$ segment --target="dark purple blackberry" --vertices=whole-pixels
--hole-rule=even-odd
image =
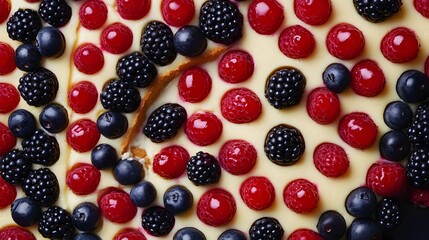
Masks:
[[[171,231],[175,224],[175,218],[173,214],[164,208],[158,206],[154,206],[145,209],[142,214],[142,227],[150,234],[154,236],[165,236]]]
[[[159,143],[169,139],[175,136],[180,128],[187,119],[187,113],[185,109],[181,105],[173,103],[168,103],[159,107],[151,113],[144,127],[143,132],[153,142]]]
[[[173,62],[177,55],[173,40],[173,33],[169,26],[162,22],[158,21],[150,21],[146,26],[143,31],[141,39],[141,45],[142,51],[147,58],[154,63],[158,65],[163,66],[167,65]]]
[[[118,80],[113,80],[108,82],[104,88],[100,95],[100,100],[103,107],[112,111],[120,112],[125,113],[130,113],[136,111],[140,104],[141,100],[139,91],[126,82]]]
[[[1,177],[11,184],[17,185],[23,183],[25,178],[29,175],[32,169],[32,164],[30,160],[25,157],[24,153],[20,150],[14,149],[3,156],[0,161],[0,173]]]
[[[402,219],[402,214],[397,200],[390,198],[383,198],[378,204],[377,211],[376,209],[375,217],[378,223],[383,229],[388,230],[392,229],[399,225],[401,223]]]
[[[41,168],[32,171],[27,177],[22,184],[22,189],[26,195],[30,198],[34,200],[44,207],[48,207],[54,204],[57,200],[59,196],[59,184],[56,176],[50,169],[46,168]]]
[[[298,104],[301,100],[306,84],[306,79],[300,70],[292,67],[285,67],[276,70],[269,76],[266,82],[265,89],[265,96],[270,104],[277,109],[282,109],[290,107]]]
[[[360,15],[365,19],[370,22],[374,22],[375,23],[384,21],[399,11],[402,4],[402,0],[353,0],[354,5],[359,15]]]
[[[49,23],[51,25],[58,28],[63,26],[67,24],[68,23],[70,19],[72,14],[72,10],[65,0],[44,0],[40,3],[38,11],[42,19]]]
[[[135,87],[143,88],[149,86],[155,79],[157,75],[157,70],[153,63],[148,60],[142,53],[138,52],[135,52],[123,57],[117,62],[116,69],[117,74],[121,80],[129,83]]]
[[[31,9],[19,9],[10,17],[7,23],[7,30],[9,37],[13,40],[17,40],[24,43],[29,43],[33,42],[36,38],[37,34],[42,27],[41,20],[37,12]]]
[[[284,231],[281,225],[277,219],[270,217],[264,217],[257,219],[251,226],[249,230],[249,236],[250,240],[279,240],[283,239]]]
[[[58,91],[58,80],[55,74],[49,70],[44,68],[41,68],[36,71],[27,73],[20,78],[19,81],[18,89],[22,97],[27,103],[29,105],[37,107],[47,104],[53,100],[54,100]]]
[[[292,126],[284,124],[281,124],[274,127],[267,133],[265,141],[264,150],[269,160],[278,165],[284,166],[293,164],[297,162],[301,157],[305,150],[305,142],[303,137],[300,131],[296,128]]]
[[[43,212],[38,224],[38,230],[42,235],[43,237],[53,239],[72,239],[74,234],[74,229],[71,214],[64,209],[60,207],[56,206],[50,206],[47,210]]]
[[[208,153],[200,151],[194,156],[190,157],[187,163],[186,167],[188,179],[196,186],[213,184],[218,182],[221,175],[221,168],[219,163],[215,157]]]
[[[424,147],[429,148],[429,103],[422,103],[417,109],[414,115],[410,126],[407,130],[408,137],[411,144],[416,148],[422,148]]]
[[[228,0],[207,0],[202,6],[200,11],[199,20],[199,25],[205,36],[209,39],[217,43],[229,45],[237,41],[242,37],[243,25],[243,16],[240,12],[238,8],[235,4]]]
[[[39,129],[34,132],[32,136],[23,140],[22,142],[22,146],[25,156],[35,164],[40,164],[46,166],[50,166],[57,162],[59,158],[60,154],[60,150],[59,145],[55,137],[50,136],[43,131]]]
[[[414,149],[411,153],[408,161],[406,166],[407,178],[409,182],[415,187],[421,189],[429,189],[429,150],[425,148],[421,149]]]

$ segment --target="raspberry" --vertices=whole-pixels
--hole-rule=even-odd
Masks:
[[[305,58],[309,56],[314,50],[316,42],[312,33],[307,29],[299,25],[294,25],[288,27],[282,31],[279,38],[278,43],[280,49],[283,54],[290,58],[296,59]]]
[[[97,124],[88,119],[82,119],[78,120],[71,124],[67,131],[66,136],[67,143],[75,150],[79,152],[86,152],[92,149],[97,143],[100,137],[100,134],[97,128]]]
[[[138,20],[142,18],[149,12],[151,5],[151,1],[149,0],[117,0],[116,3],[117,7],[117,11],[122,18],[130,20]]]
[[[367,172],[366,179],[366,185],[370,188],[377,194],[382,196],[391,197],[397,197],[403,192],[406,185],[406,172],[405,168],[401,165],[397,163],[385,162],[378,163],[373,163]]]
[[[0,81],[0,113],[4,114],[9,112],[15,109],[19,103],[20,101],[20,96],[18,90],[12,85],[8,83],[1,83]]]
[[[70,106],[74,112],[84,114],[90,112],[94,108],[97,103],[98,98],[98,94],[96,86],[92,83],[88,81],[81,81],[76,84],[69,90],[68,95],[68,102]]]
[[[15,57],[15,52],[13,48],[8,44],[6,43],[0,42],[0,75],[5,75],[10,73],[15,70],[16,67],[14,59]]]
[[[106,22],[108,10],[105,3],[103,1],[99,0],[89,0],[91,1],[87,1],[82,4],[79,10],[79,18],[82,25],[84,27],[90,30],[94,30],[99,28]]]
[[[199,146],[206,146],[211,144],[217,141],[221,135],[223,127],[222,123],[216,115],[210,112],[198,112],[191,115],[187,120],[185,128],[185,133],[190,141]]]
[[[112,54],[119,54],[123,53],[128,50],[131,46],[133,41],[133,34],[129,27],[121,23],[117,22],[112,24],[111,24],[104,29],[101,34],[100,38],[101,48]]]
[[[327,124],[331,123],[337,119],[341,111],[341,107],[340,100],[336,93],[332,92],[325,87],[318,87],[320,88],[313,89],[308,96],[306,107],[308,115],[316,122],[320,124]]]
[[[283,198],[285,203],[288,208],[297,213],[307,213],[311,212],[316,208],[319,201],[319,194],[316,185],[304,179],[297,179],[290,182],[284,189],[283,194]]]
[[[334,26],[329,32],[326,39],[326,45],[331,55],[338,58],[342,60],[350,60],[355,58],[360,55],[363,50],[365,43],[364,35],[359,29],[352,25],[347,23],[341,23]]]
[[[198,202],[197,207],[197,215],[200,220],[204,223],[208,225],[217,227],[222,226],[226,224],[232,220],[236,212],[236,203],[233,196],[227,191],[219,188],[215,188],[207,191],[203,194]]]
[[[10,205],[15,200],[17,193],[16,187],[10,184],[0,176],[0,191],[2,194],[2,198],[0,198],[0,209],[3,209]]]
[[[253,75],[254,69],[254,62],[252,57],[249,53],[242,50],[231,50],[224,54],[218,65],[218,72],[221,79],[229,83],[238,83],[243,82],[249,79]]]
[[[338,127],[338,131],[341,139],[349,145],[355,148],[360,149],[366,149],[372,146],[376,140],[378,133],[378,128],[370,116],[365,113],[359,112],[352,112],[342,117],[339,123]]]
[[[268,178],[264,177],[250,177],[243,181],[240,187],[240,195],[245,204],[250,208],[256,210],[260,210],[265,209],[271,206],[275,199],[275,191],[274,187]]]
[[[29,231],[26,229],[19,226],[7,226],[9,227],[1,228],[0,231],[0,239],[4,239],[23,240],[36,240],[35,236]]]
[[[191,103],[195,103],[200,102],[206,98],[210,92],[212,84],[212,80],[209,74],[203,69],[198,67],[194,67],[183,72],[179,79],[178,85],[178,89],[179,95],[183,100]]]
[[[137,208],[132,202],[129,195],[125,192],[121,190],[115,190],[108,192],[101,196],[101,197],[98,201],[98,205],[104,217],[108,220],[115,223],[124,223],[128,222],[134,218],[137,212]]]
[[[420,14],[426,18],[429,18],[429,0],[414,0],[413,3],[415,8]],[[0,23],[2,22],[0,17]]]
[[[190,157],[189,153],[183,147],[177,146],[170,146],[162,149],[159,153],[155,155],[153,162],[153,171],[157,174],[164,178],[168,179],[172,179],[180,177],[184,172],[186,170],[186,166],[187,162]]]
[[[429,208],[429,190],[427,189],[420,189],[412,188],[410,192],[410,202],[416,206],[425,208]]]
[[[248,9],[248,18],[250,25],[256,32],[260,34],[269,35],[275,33],[280,26],[283,22],[284,18],[284,12],[283,7],[280,3],[275,0],[255,0],[251,2],[251,3]]]
[[[185,25],[189,23],[192,19],[195,13],[195,8],[193,0],[162,0],[161,5],[161,11],[163,18],[167,24],[176,27],[180,27]]]
[[[321,143],[315,148],[313,155],[313,159],[315,167],[325,176],[330,177],[338,177],[344,174],[347,170],[349,166],[349,162],[347,154],[342,147],[333,143]]]
[[[234,175],[242,175],[247,173],[251,171],[255,165],[257,157],[257,152],[254,146],[248,142],[243,140],[229,140],[223,144],[219,152],[219,161],[221,165],[225,170]]]
[[[17,142],[17,141],[16,137],[15,137],[7,126],[0,122],[0,156],[2,156],[13,149]]]
[[[294,0],[294,10],[297,17],[304,22],[310,25],[321,25],[325,23],[329,18],[331,14],[332,9],[330,0],[315,0],[311,1],[303,0]]]
[[[314,231],[309,229],[305,229],[301,228],[296,230],[290,234],[287,240],[323,240],[323,238],[318,233]]]
[[[367,59],[368,60],[363,60],[354,65],[351,71],[352,76],[351,83],[351,87],[354,92],[359,95],[367,97],[372,97],[376,96],[383,91],[385,84],[385,78],[384,74],[382,70],[375,61]]]
[[[246,88],[236,88],[228,91],[224,94],[221,100],[221,111],[224,118],[233,123],[241,124],[242,123],[248,123],[256,120],[260,116],[262,109],[262,105],[260,100],[256,94],[252,91]]]
[[[77,195],[86,195],[94,192],[98,185],[100,181],[101,174],[99,170],[90,164],[82,163],[78,163],[80,164],[76,164],[67,172],[66,181],[67,186]]]
[[[0,24],[4,22],[8,17],[10,13],[11,9],[11,5],[9,0],[0,0]]]
[[[103,68],[104,62],[104,57],[102,52],[98,47],[91,43],[85,43],[81,45],[75,50],[73,57],[73,61],[76,68],[81,72],[89,75],[94,74],[98,72]]]
[[[413,60],[417,57],[419,50],[419,41],[414,31],[405,27],[398,27],[393,29],[384,36],[381,42],[380,47],[382,53],[385,58],[390,61],[394,63],[402,63],[409,62]]]
[[[139,230],[131,228],[127,228],[123,229],[114,236],[113,240],[147,240],[147,239]]]

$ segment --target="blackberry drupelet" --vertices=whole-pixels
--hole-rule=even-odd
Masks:
[[[238,8],[235,4],[228,0],[208,0],[202,5],[199,17],[199,25],[205,36],[209,39],[217,43],[228,45],[232,44],[238,40],[242,37],[243,25],[243,16],[240,12]]]
[[[112,111],[120,112],[125,113],[130,113],[135,111],[139,107],[141,100],[139,91],[126,82],[118,80],[113,80],[108,82],[104,88],[100,95],[100,100],[103,107]]]
[[[249,236],[250,240],[279,240],[283,239],[284,231],[281,225],[277,219],[270,217],[263,217],[258,219],[252,224],[252,225],[249,230]]]
[[[143,130],[143,132],[152,142],[159,143],[169,139],[175,136],[180,128],[187,119],[187,113],[185,109],[181,105],[173,103],[168,103],[159,107],[151,113]]]
[[[32,43],[36,38],[37,34],[42,27],[41,19],[40,18],[36,11],[29,9],[19,9],[10,17],[7,23],[7,30],[9,37],[13,40],[17,40],[24,43]]]
[[[426,147],[422,149],[414,149],[411,153],[408,161],[406,166],[407,178],[409,183],[413,186],[420,189],[429,189],[429,151]]]
[[[57,162],[59,158],[60,154],[60,150],[59,145],[55,137],[50,136],[43,131],[39,129],[34,132],[32,136],[23,140],[22,142],[22,146],[25,156],[35,164],[40,164],[46,166],[50,166]]]
[[[399,205],[398,201],[392,198],[383,198],[378,204],[377,211],[376,209],[375,217],[378,223],[383,229],[388,230],[392,229],[399,225],[401,223],[402,219],[402,214]]]
[[[265,96],[271,105],[277,109],[282,109],[290,107],[298,104],[301,100],[306,84],[306,79],[300,70],[292,67],[285,67],[276,70],[269,76],[266,82],[265,89]]]
[[[416,148],[422,148],[424,147],[429,148],[429,102],[427,102],[420,105],[415,112],[410,126],[407,130],[408,137],[410,141],[411,144]]]
[[[74,229],[71,216],[69,212],[62,208],[57,206],[52,206],[42,213],[42,216],[38,224],[38,230],[42,235],[43,237],[53,239],[73,239]]]
[[[68,23],[70,19],[72,14],[72,10],[65,0],[44,0],[40,3],[38,12],[39,12],[41,18],[47,22],[51,25],[58,28],[63,26],[67,24]]]
[[[58,89],[59,85],[58,80],[55,74],[49,70],[44,68],[41,68],[36,71],[27,73],[20,78],[19,81],[18,89],[22,97],[29,105],[37,107],[44,105],[50,102],[55,99]]]
[[[173,38],[173,33],[169,26],[162,22],[158,21],[150,21],[146,26],[143,31],[140,44],[141,44],[142,51],[147,58],[154,63],[158,65],[163,66],[167,65],[173,62],[177,56],[177,52],[174,45]]]
[[[175,218],[173,214],[164,208],[158,206],[154,206],[148,208],[143,211],[142,216],[142,227],[149,233],[154,236],[165,236],[171,231],[175,224]]]
[[[300,131],[296,128],[292,126],[284,124],[280,124],[272,128],[268,133],[265,140],[264,150],[269,160],[278,165],[284,166],[293,164],[297,162],[301,157],[305,150],[305,142],[303,137]]]
[[[117,74],[121,80],[129,83],[135,87],[143,88],[149,86],[155,79],[157,75],[157,70],[153,63],[148,60],[142,53],[138,52],[134,52],[124,57],[117,62],[116,69]]]
[[[48,207],[55,203],[59,196],[59,184],[56,176],[50,169],[46,168],[40,168],[36,170],[33,170],[27,177],[22,184],[22,189],[25,194],[30,198],[34,200],[39,203],[43,207]]]
[[[194,156],[190,157],[187,163],[186,167],[188,179],[196,186],[213,184],[218,182],[221,175],[221,168],[219,163],[216,158],[208,153],[200,151]]]
[[[32,169],[32,164],[30,160],[25,157],[24,153],[20,150],[14,149],[3,156],[0,161],[0,173],[1,177],[11,184],[17,185],[23,183],[25,179],[30,173]]]
[[[354,5],[358,14],[368,21],[376,23],[378,22],[382,22],[389,18],[396,13],[399,12],[402,2],[401,0],[353,0]]]

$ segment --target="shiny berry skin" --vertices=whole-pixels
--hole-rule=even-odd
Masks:
[[[351,74],[350,70],[343,64],[341,63],[333,63],[327,66],[323,73],[323,81],[326,87],[331,91],[336,93],[340,93],[344,91],[349,87],[351,80]]]
[[[96,86],[92,83],[88,81],[80,81],[71,88],[68,93],[68,102],[70,106],[74,112],[84,114],[90,112],[95,106],[97,102],[98,96],[98,92]]]
[[[74,234],[73,240],[102,240],[97,234],[89,232],[80,232],[75,235]]]
[[[320,235],[320,234],[312,230],[308,229],[301,228],[296,230],[290,234],[287,240],[323,240],[323,239]]]
[[[87,1],[82,4],[79,10],[79,16],[80,22],[82,26],[90,30],[94,30],[99,28],[106,22],[108,10],[104,1],[98,0],[89,0],[91,1]]]
[[[305,58],[311,55],[314,50],[316,44],[315,39],[313,35],[309,30],[305,28],[300,25],[294,25],[286,28],[281,32],[278,43],[280,49],[282,53],[286,56],[290,58],[297,59]]]
[[[350,225],[347,231],[347,239],[350,240],[370,239],[375,240],[382,240],[383,238],[382,234],[382,230],[377,222],[376,222],[372,219],[368,218],[364,218],[362,219],[354,219],[352,223]]]
[[[326,87],[318,87],[320,88],[313,89],[308,96],[306,106],[307,112],[310,117],[316,122],[320,124],[327,124],[331,123],[337,119],[341,111],[341,107],[340,100],[336,93],[332,92]]]
[[[329,32],[326,39],[326,45],[330,54],[342,60],[350,60],[355,58],[361,54],[365,45],[365,39],[363,33],[359,29],[352,25],[347,23],[341,23],[334,26]]]
[[[185,187],[180,185],[176,185],[169,187],[166,191],[163,196],[163,199],[164,207],[168,210],[175,215],[177,215],[185,212],[192,208],[193,204],[193,196],[191,192]]]
[[[245,88],[235,88],[226,92],[223,96],[220,103],[222,116],[230,122],[239,124],[252,122],[256,120],[260,115],[262,111],[262,104],[258,96],[252,90]]]
[[[114,178],[121,184],[124,185],[134,185],[141,181],[144,176],[144,172],[142,164],[136,159],[131,158],[129,159],[125,159],[119,160],[119,161],[115,167],[113,173]]]
[[[179,95],[183,100],[187,102],[194,103],[200,102],[206,98],[210,94],[212,84],[212,80],[210,76],[207,71],[203,69],[198,67],[194,67],[183,72],[179,79],[178,86],[178,91]]]
[[[127,228],[123,229],[114,236],[113,240],[147,240],[147,239],[139,230],[131,228]]]
[[[107,111],[103,113],[97,118],[97,127],[100,133],[105,137],[109,139],[116,139],[124,135],[128,129],[128,121],[125,115],[122,114],[117,112],[111,111]]]
[[[381,157],[387,160],[394,161],[398,162],[406,158],[409,154],[411,146],[407,136],[404,132],[400,131],[389,131],[382,136],[379,143],[379,149]]]
[[[129,195],[125,192],[120,190],[113,190],[108,192],[101,196],[98,201],[98,205],[101,210],[103,216],[108,220],[115,223],[124,223],[128,222],[134,218],[137,212],[137,208],[132,202]]]
[[[406,179],[406,171],[404,167],[400,164],[396,163],[384,162],[375,163],[368,169],[366,177],[366,185],[373,190],[376,194],[387,197],[397,197],[402,193],[405,188],[407,180]]]
[[[332,11],[331,2],[330,0],[315,0],[311,1],[305,0],[294,0],[294,10],[297,17],[302,21],[310,25],[321,25],[328,21]]]
[[[22,227],[16,226],[9,226],[0,229],[0,239],[4,239],[23,240],[36,240],[35,236],[29,231],[26,229]]]
[[[280,3],[275,0],[253,0],[249,6],[247,16],[248,14],[248,18],[251,28],[260,34],[269,35],[275,33],[280,26],[283,22],[284,18],[284,14],[283,7]]]
[[[57,133],[61,132],[67,127],[69,122],[67,109],[61,105],[56,103],[52,103],[44,107],[39,116],[39,122],[42,127],[47,131],[51,133]]]
[[[224,54],[218,65],[218,71],[220,78],[226,82],[231,83],[238,83],[243,82],[249,79],[253,75],[254,69],[254,62],[252,56],[247,52],[240,50],[231,50]]]
[[[374,214],[377,207],[377,198],[374,192],[370,188],[366,187],[358,187],[350,192],[347,197],[345,203],[345,207],[347,212],[352,216],[357,218],[361,218],[370,217]]]
[[[343,216],[339,213],[335,211],[329,211],[325,212],[321,214],[318,220],[317,227],[317,229],[322,238],[326,240],[334,240],[341,239],[342,236],[344,236],[347,227],[346,222]]]
[[[219,161],[221,165],[225,170],[234,175],[242,175],[247,173],[251,171],[255,165],[257,158],[257,152],[254,146],[250,143],[244,140],[229,140],[223,144],[219,152]]]
[[[19,225],[24,227],[28,227],[35,224],[39,219],[41,216],[42,210],[39,204],[35,201],[27,197],[23,197],[23,198],[16,199],[13,203],[11,207],[11,215],[15,223]]]
[[[274,187],[268,178],[264,177],[260,177],[252,176],[243,181],[240,187],[240,195],[244,203],[250,208],[254,210],[262,210],[270,207],[273,203],[275,199],[275,191]]]
[[[6,43],[0,42],[0,75],[5,75],[11,73],[16,67],[14,59],[15,53],[14,49],[8,44]]]
[[[429,1],[427,0],[414,0],[413,3],[415,8],[420,14],[426,18],[429,18]],[[0,17],[0,23],[2,22]]]
[[[92,149],[91,154],[91,162],[97,169],[102,170],[111,168],[116,165],[116,163],[119,158],[117,152],[115,148],[108,144],[100,144],[98,145]]]
[[[8,17],[10,13],[11,9],[11,5],[10,0],[0,0],[0,24],[4,22]]]
[[[129,20],[138,20],[142,18],[149,12],[151,5],[151,0],[117,0],[116,3],[117,7],[117,11],[122,18]]]
[[[12,85],[8,83],[4,83],[0,82],[0,113],[4,114],[9,112],[16,108],[20,101],[20,96],[18,91],[15,86]]]
[[[35,71],[41,67],[41,63],[42,57],[37,47],[33,44],[22,44],[16,48],[15,55],[15,63],[18,69],[28,72],[33,71]]]
[[[404,101],[408,103],[417,103],[422,102],[429,98],[429,79],[426,75],[421,72],[417,70],[407,70],[402,73],[398,80],[396,84],[396,91],[399,97]]]
[[[72,215],[73,225],[78,229],[82,231],[92,231],[96,229],[100,226],[101,222],[101,212],[99,208],[94,204],[90,202],[82,202],[73,209]]]
[[[336,144],[332,143],[325,142],[318,145],[315,149],[313,154],[313,158],[314,164],[317,170],[325,176],[334,178],[343,175],[347,170],[349,166],[349,160],[347,154],[343,148]]]
[[[3,209],[9,206],[15,199],[17,195],[17,192],[16,187],[11,184],[10,184],[0,176],[0,191],[2,194],[2,198],[0,198],[0,209]]]
[[[101,50],[95,45],[91,43],[84,43],[77,48],[74,53],[73,60],[75,67],[81,72],[89,75],[94,74],[98,72],[103,68],[104,62],[104,56]]]
[[[115,54],[119,54],[123,53],[128,50],[131,46],[133,41],[133,34],[129,27],[121,23],[117,22],[106,27],[102,32],[100,38],[101,48],[110,53]]]
[[[200,55],[204,52],[207,47],[207,40],[199,27],[191,25],[186,25],[177,30],[173,38],[174,46],[178,53],[184,56],[189,57],[194,57]]]
[[[185,227],[178,230],[173,237],[173,240],[186,240],[190,239],[195,240],[206,240],[206,238],[203,232],[202,232],[196,228],[192,227]]]
[[[15,137],[7,126],[0,122],[0,156],[2,156],[6,154],[8,152],[12,150],[15,145],[16,145],[17,141],[16,137]]]
[[[358,95],[368,97],[372,97],[376,96],[381,93],[384,89],[386,82],[385,76],[382,70],[375,61],[367,59],[359,62],[354,65],[351,71],[352,76],[351,83],[351,87],[354,92]]]
[[[160,176],[167,179],[173,179],[181,176],[185,171],[187,162],[190,157],[189,153],[182,147],[173,145],[168,147],[163,148],[159,153],[155,155],[153,162],[153,171]]]
[[[385,124],[390,128],[394,130],[402,130],[406,128],[410,125],[412,120],[413,112],[411,108],[407,103],[400,101],[393,101],[395,102],[391,102],[385,107],[383,116]]]
[[[223,127],[222,123],[216,115],[210,112],[198,112],[191,115],[187,120],[185,127],[185,133],[190,141],[195,144],[199,146],[206,146],[211,144],[217,141],[221,135]]]
[[[316,185],[304,179],[296,179],[287,184],[283,192],[283,198],[284,202],[289,209],[297,213],[308,213],[313,211],[317,207],[319,200],[319,194]]]
[[[236,203],[233,196],[227,191],[219,188],[215,188],[207,191],[203,194],[198,202],[197,207],[197,215],[200,220],[207,225],[216,227],[221,226],[226,224],[232,220],[236,212]]]
[[[195,13],[195,8],[193,0],[162,0],[161,5],[161,12],[163,18],[167,24],[176,27],[180,27],[185,25],[189,23],[192,19]]]
[[[31,136],[36,130],[37,126],[37,121],[33,114],[27,110],[23,109],[17,109],[10,114],[8,120],[8,126],[10,130],[16,137],[23,138],[27,138]]]
[[[338,131],[341,139],[349,145],[355,148],[360,149],[366,149],[372,146],[376,140],[378,133],[378,128],[377,126],[368,114],[360,112],[352,112],[342,117],[339,123],[338,127]]]
[[[157,192],[155,187],[151,182],[143,180],[132,188],[130,191],[130,197],[132,202],[138,207],[147,207],[154,202],[155,199],[157,195]]]
[[[405,27],[398,27],[393,29],[384,36],[381,42],[380,47],[382,53],[385,58],[390,61],[394,63],[403,63],[411,61],[417,57],[419,50],[419,41],[414,31]]]
[[[236,229],[227,229],[219,236],[218,240],[247,240],[247,238],[245,234],[241,231]]]
[[[55,27],[47,26],[48,27],[43,27],[38,33],[36,37],[36,45],[41,55],[45,57],[57,57],[61,56],[65,49],[66,41],[64,36],[62,32],[56,28]]]
[[[67,131],[66,138],[68,144],[75,150],[79,152],[86,152],[92,149],[97,143],[100,137],[100,134],[95,123],[88,119],[82,119],[76,121],[70,125]]]
[[[101,175],[100,171],[91,164],[83,163],[78,163],[73,166],[67,173],[66,180],[66,184],[75,194],[80,195],[86,195],[94,192],[97,188],[100,181]]]

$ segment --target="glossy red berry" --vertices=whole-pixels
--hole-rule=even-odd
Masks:
[[[342,140],[352,147],[359,149],[367,149],[373,145],[377,138],[378,132],[378,128],[377,126],[368,114],[360,112],[354,112],[346,115],[342,117],[339,123],[338,128],[339,134]]]
[[[178,89],[179,95],[183,100],[187,102],[194,103],[200,102],[206,98],[210,92],[212,84],[212,80],[209,74],[203,68],[195,67],[185,71],[180,77],[178,84]]]
[[[18,226],[6,226],[8,227],[1,228],[0,231],[0,239],[9,240],[36,240],[35,236],[29,231],[26,229],[22,227]]]
[[[224,54],[218,65],[218,72],[221,79],[229,83],[238,83],[243,82],[249,79],[253,75],[254,69],[254,62],[252,56],[247,52],[240,50],[231,50]]]
[[[312,230],[308,229],[301,228],[296,230],[290,234],[287,240],[323,240],[323,239],[320,235],[320,234]]]
[[[380,48],[382,53],[385,58],[394,63],[403,63],[411,61],[417,57],[419,50],[419,41],[414,31],[405,27],[399,27],[392,30],[386,34],[383,38],[381,42]]]
[[[0,0],[0,24],[4,22],[8,17],[10,13],[11,9],[11,5],[9,0]]]
[[[116,3],[117,7],[117,11],[122,18],[130,20],[138,20],[144,17],[149,12],[151,5],[151,0],[117,0]]]
[[[348,60],[353,59],[360,55],[365,45],[365,41],[363,33],[359,29],[352,25],[347,23],[341,23],[334,26],[329,32],[326,39],[326,44],[327,48],[331,55],[340,59],[344,60]]]
[[[248,11],[248,18],[250,25],[257,33],[267,35],[275,33],[279,28],[282,24],[284,19],[284,12],[283,7],[278,1],[274,0],[253,0],[249,6]]]
[[[305,58],[309,56],[314,50],[316,43],[313,35],[310,31],[303,27],[299,25],[295,25],[288,27],[281,32],[278,43],[280,49],[283,54],[290,58],[296,59]]]
[[[167,179],[172,179],[180,177],[186,169],[187,160],[191,157],[185,148],[178,146],[170,146],[162,149],[159,153],[155,155],[153,162],[153,171],[160,176]]]
[[[15,146],[17,142],[17,141],[16,137],[15,137],[7,126],[0,122],[0,156],[2,156],[13,149]]]
[[[338,177],[344,174],[347,170],[349,166],[349,160],[347,154],[343,148],[337,144],[325,142],[318,145],[315,149],[313,155],[313,161],[316,168],[322,174],[327,177],[334,177],[332,178]]]
[[[382,70],[375,61],[367,59],[368,60],[363,60],[354,65],[351,71],[352,78],[351,79],[351,87],[354,92],[359,95],[367,97],[372,97],[376,96],[383,91],[386,82],[384,74]]]
[[[181,27],[189,23],[192,19],[195,13],[195,8],[193,0],[162,0],[161,5],[161,12],[163,18],[167,24],[176,27]]]
[[[231,221],[234,216],[236,212],[236,203],[234,198],[228,191],[218,188],[207,190],[204,194],[203,194],[198,202],[197,207],[197,215],[200,220],[204,223],[210,226],[215,226],[215,227],[224,225]]]
[[[414,0],[413,3],[415,8],[420,14],[426,18],[429,18],[429,0]]]
[[[190,141],[197,145],[202,146],[206,146],[211,144],[217,141],[221,135],[223,127],[222,123],[216,115],[210,112],[198,112],[191,115],[187,120],[185,127],[185,133]]]
[[[100,171],[97,168],[90,164],[83,163],[79,163],[74,165],[67,173],[66,180],[66,184],[75,194],[80,195],[86,195],[94,192],[97,188],[100,181],[101,175]]]
[[[248,123],[256,120],[260,116],[262,109],[262,104],[258,96],[252,91],[246,88],[235,88],[226,92],[223,96],[221,100],[221,111],[224,118],[233,123],[241,124],[244,123]]]
[[[406,171],[404,167],[399,163],[385,162],[378,162],[380,163],[375,163],[368,169],[366,179],[366,185],[370,188],[377,194],[382,196],[391,197],[397,197],[402,194],[405,188],[407,180],[406,179]]]
[[[14,49],[8,44],[6,43],[0,42],[0,75],[5,75],[10,73],[15,70],[16,67],[14,59],[15,55]]]
[[[111,24],[104,29],[101,34],[100,41],[102,49],[110,53],[115,54],[119,54],[123,53],[128,50],[131,46],[133,41],[133,34],[129,27],[121,23],[118,22]]]
[[[274,187],[268,178],[264,177],[249,177],[241,184],[240,189],[240,195],[244,203],[250,208],[256,210],[260,210],[265,209],[271,206],[275,199],[275,191]]]
[[[92,110],[95,106],[98,98],[98,94],[96,86],[92,83],[88,81],[81,81],[76,84],[69,90],[68,95],[68,102],[70,106],[74,112],[83,114],[87,113]]]
[[[16,87],[8,83],[0,83],[0,113],[6,113],[10,112],[16,108],[20,101],[20,95]]]
[[[131,228],[127,228],[123,229],[114,236],[113,240],[145,240],[147,239],[139,230]]]
[[[320,124],[327,124],[331,123],[337,119],[341,111],[341,107],[340,100],[336,93],[332,92],[328,88],[324,87],[318,87],[320,88],[313,89],[308,96],[306,106],[307,112],[310,117],[316,122]]]
[[[244,140],[229,140],[223,144],[219,152],[219,161],[221,165],[225,170],[234,175],[240,175],[245,174],[251,171],[255,165],[257,158],[257,152],[254,146],[250,143]]]
[[[418,189],[414,188],[412,189],[411,189],[409,198],[411,203],[416,206],[424,208],[428,208],[429,206],[429,190],[427,189]]]
[[[104,62],[104,57],[102,52],[98,47],[91,43],[85,43],[81,45],[75,50],[75,52],[73,58],[73,60],[74,64],[79,71],[86,74],[93,74],[98,72],[103,68]]]
[[[319,201],[319,194],[316,185],[305,179],[297,179],[292,181],[284,188],[283,195],[283,199],[287,207],[293,211],[297,213],[308,213],[312,211],[316,208]]]
[[[0,199],[0,209],[3,209],[10,205],[15,199],[17,194],[16,187],[10,184],[0,176],[0,191],[2,196]]]
[[[66,139],[68,144],[75,150],[79,152],[86,152],[94,148],[100,138],[100,134],[97,128],[96,123],[88,119],[80,119],[71,124],[68,129],[66,135]]]
[[[112,190],[102,195],[98,202],[99,207],[104,217],[108,220],[115,223],[125,223],[131,221],[135,216],[137,212],[137,208],[132,202],[129,194],[121,190]]]
[[[108,10],[105,3],[103,1],[99,0],[89,0],[82,4],[79,10],[79,18],[82,25],[84,27],[88,29],[93,30],[100,28],[106,22],[107,18]]]
[[[314,0],[310,1],[306,0],[294,0],[294,10],[297,17],[302,21],[310,25],[321,25],[325,23],[329,18],[331,14],[332,10],[331,1],[329,0]]]

